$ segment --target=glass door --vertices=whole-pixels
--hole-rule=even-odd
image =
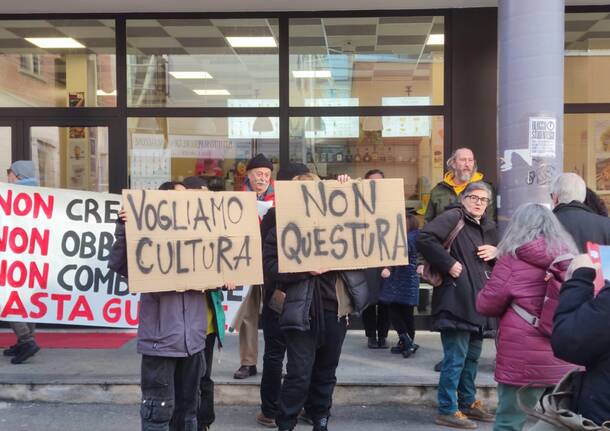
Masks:
[[[111,125],[109,121],[97,120],[80,120],[72,121],[41,121],[33,120],[26,124],[26,142],[31,160],[35,162],[38,178],[41,186],[48,187],[100,192],[110,192],[110,148],[109,148]]]

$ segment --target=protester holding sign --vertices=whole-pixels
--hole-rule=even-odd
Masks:
[[[17,337],[17,342],[13,345],[3,351],[3,355],[11,357],[11,364],[20,364],[36,354],[40,349],[34,338],[35,324],[22,322],[10,322],[11,327]],[[15,161],[7,171],[8,182],[13,184],[31,186],[38,186],[38,182],[36,175],[34,162],[27,160]]]
[[[285,294],[279,322],[287,347],[287,372],[282,387],[279,404],[279,413],[276,419],[279,431],[293,430],[296,424],[297,418],[307,399],[308,413],[314,421],[314,431],[327,431],[333,392],[336,382],[336,371],[347,326],[347,317],[353,312],[361,312],[368,299],[367,286],[363,271],[331,271],[320,268],[316,271],[296,273],[280,273],[277,232],[272,229],[266,236],[264,244],[264,270]],[[312,174],[305,174],[295,179],[303,181],[319,181],[318,177]],[[349,177],[343,177],[339,181],[344,181]],[[277,231],[281,232],[279,222]]]
[[[207,332],[207,306],[205,296],[202,291],[190,291],[182,292],[142,293],[140,297],[140,323],[138,329],[137,352],[142,354],[141,377],[142,402],[140,410],[143,431],[153,431],[174,429],[197,430],[197,416],[200,380],[205,370],[205,363],[202,358]],[[127,249],[124,225],[126,214],[123,210],[117,223],[115,238],[109,263],[110,268],[128,275],[126,271]],[[186,190],[181,183],[167,182],[159,186],[159,190]]]
[[[244,379],[257,374],[258,340],[258,325],[261,300],[261,285],[253,285],[250,289],[240,308],[239,312],[231,326],[239,331],[240,353],[240,367],[234,374],[234,379]],[[271,177],[273,169],[273,163],[262,154],[258,154],[249,161],[246,167],[246,178],[243,190],[256,192],[257,200],[273,204],[275,198],[274,187]]]
[[[461,205],[449,209],[425,225],[417,239],[417,249],[423,256],[443,277],[442,285],[434,288],[432,303],[433,326],[435,330],[440,331],[444,354],[439,382],[438,396],[439,414],[435,422],[441,425],[459,428],[474,428],[478,426],[468,418],[493,422],[494,416],[488,413],[476,399],[475,377],[482,348],[483,332],[487,319],[477,312],[475,306],[476,295],[484,285],[492,269],[491,265],[496,253],[497,234],[495,224],[485,213],[491,202],[492,192],[488,185],[482,182],[469,183],[461,194]],[[460,220],[464,223],[448,251],[443,245],[455,228],[461,225]]]
[[[217,340],[218,348],[221,349],[225,334],[225,314],[222,302],[223,296],[220,289],[208,289],[204,293],[206,299],[207,309],[207,333],[204,350],[205,370],[202,375],[200,382],[200,398],[197,412],[198,426],[197,431],[207,431],[215,420],[214,397],[214,382],[211,377],[214,349]],[[202,177],[192,176],[184,179],[184,184],[187,189],[200,190],[208,190]],[[229,284],[225,287],[230,290],[235,288],[234,284]]]
[[[498,248],[498,260],[488,281],[477,297],[477,310],[483,315],[501,318],[497,341],[497,364],[495,370],[495,378],[498,383],[498,403],[494,431],[520,431],[525,424],[527,417],[517,404],[518,395],[527,406],[532,408],[548,386],[554,386],[573,366],[556,358],[553,353],[549,336],[540,330],[535,319],[541,320],[544,310],[553,303],[548,297],[547,284],[556,281],[558,287],[563,280],[561,269],[565,270],[578,250],[575,243],[550,210],[541,204],[524,204],[517,209]],[[549,311],[551,320],[554,310]]]
[[[277,297],[284,292],[276,292],[277,283],[269,277],[268,273],[264,273],[263,298],[263,305],[261,317],[264,340],[263,368],[260,387],[261,411],[256,414],[256,421],[261,425],[272,428],[276,427],[275,419],[278,412],[278,402],[280,394],[282,379],[283,363],[286,352],[286,343],[282,332],[279,326],[279,311],[276,307]],[[301,163],[290,163],[279,170],[277,174],[277,181],[288,181],[299,176],[310,172],[308,167]],[[261,236],[263,240],[271,230],[275,230],[276,226],[275,208],[270,208],[263,218],[261,224]]]

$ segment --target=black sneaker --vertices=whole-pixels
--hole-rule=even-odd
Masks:
[[[23,343],[19,348],[16,356],[11,359],[11,364],[20,364],[36,354],[40,349],[38,345],[34,341],[30,341],[32,342]]]
[[[368,337],[367,336],[368,340],[367,344],[369,349],[378,349],[379,347],[376,337]]]
[[[314,421],[313,427],[312,431],[328,431],[328,417],[324,417]]]
[[[13,345],[3,351],[3,355],[8,357],[12,357],[17,355],[19,347],[18,343]]]
[[[434,369],[435,372],[440,372],[442,368],[443,361],[441,359],[441,361],[435,364]]]

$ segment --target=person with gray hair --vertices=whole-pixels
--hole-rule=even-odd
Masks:
[[[17,364],[22,363],[36,354],[40,349],[34,339],[35,323],[25,322],[10,322],[11,329],[13,330],[17,338],[17,342],[13,345],[3,351],[3,355],[11,358],[11,364]],[[28,186],[39,186],[36,176],[36,171],[34,162],[29,160],[20,160],[14,162],[7,170],[7,181],[12,184]]]
[[[473,152],[468,148],[459,148],[453,152],[447,161],[447,172],[442,181],[437,184],[431,191],[424,218],[427,223],[440,214],[449,206],[458,204],[460,195],[469,184],[477,182],[482,182],[484,175],[477,171],[477,164]],[[487,206],[487,216],[491,219],[495,219],[495,204]]]
[[[562,225],[573,238],[580,252],[586,252],[586,242],[591,242],[602,245],[610,245],[610,218],[595,214],[591,208],[584,204],[586,196],[586,185],[583,179],[578,175],[574,173],[563,173],[557,177],[551,186],[551,198],[553,205],[553,212]]]
[[[521,400],[531,408],[547,388],[558,383],[562,376],[572,369],[571,365],[556,358],[553,353],[549,337],[544,334],[522,316],[522,309],[530,316],[541,317],[547,291],[547,274],[553,263],[565,269],[578,250],[573,240],[548,208],[541,204],[529,203],[519,207],[514,214],[502,240],[498,246],[498,258],[490,278],[477,296],[476,306],[479,313],[487,316],[500,318],[500,325],[496,342],[496,356],[495,379],[498,383],[498,403],[494,431],[507,430],[521,431],[528,417],[517,405],[517,393],[521,393]]]
[[[441,366],[438,390],[438,415],[435,422],[440,425],[472,430],[478,425],[472,420],[494,422],[494,416],[488,412],[476,398],[475,381],[487,319],[476,311],[475,302],[477,293],[482,289],[492,269],[491,263],[495,259],[497,238],[495,223],[486,214],[487,207],[493,203],[490,186],[483,182],[473,182],[466,186],[460,196],[460,204],[449,208],[424,226],[417,240],[417,249],[422,255],[442,277],[442,284],[434,288],[432,302],[433,329],[440,332],[444,356]],[[446,242],[451,237],[455,238],[447,248]]]

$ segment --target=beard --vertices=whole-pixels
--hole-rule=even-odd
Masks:
[[[467,182],[471,180],[473,176],[473,171],[454,171],[454,177],[458,179],[459,181],[463,182]]]
[[[269,183],[264,181],[256,181],[255,183],[254,181],[253,188],[259,193],[263,193],[268,189],[269,185]]]

